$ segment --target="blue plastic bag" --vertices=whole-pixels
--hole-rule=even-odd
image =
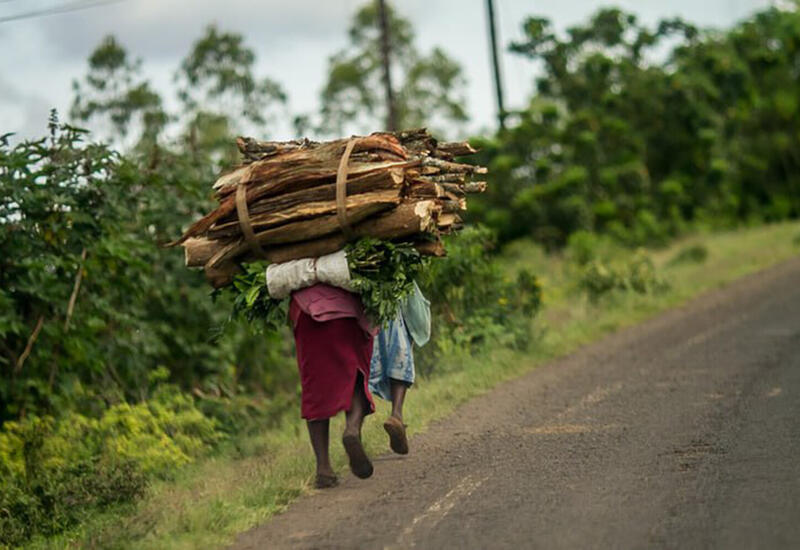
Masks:
[[[413,340],[416,345],[422,347],[429,341],[431,332],[431,320],[430,301],[425,298],[415,280],[414,283],[414,290],[409,296],[400,306],[400,310],[407,329]]]

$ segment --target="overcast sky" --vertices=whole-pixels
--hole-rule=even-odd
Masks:
[[[0,23],[0,135],[11,130],[26,138],[43,134],[49,109],[55,107],[65,114],[71,102],[71,80],[84,74],[88,55],[106,34],[114,34],[133,56],[143,58],[145,74],[165,96],[171,95],[172,74],[204,27],[213,22],[222,29],[242,33],[258,57],[257,74],[277,80],[289,94],[291,113],[314,111],[329,55],[345,45],[349,20],[364,0],[127,0],[75,12]],[[395,0],[394,6],[415,25],[418,47],[425,52],[438,44],[463,65],[468,81],[466,93],[471,120],[468,130],[476,131],[493,126],[494,100],[487,50],[485,0]],[[705,27],[724,27],[771,3],[767,0],[620,0],[611,3],[638,14],[645,23],[678,15]],[[561,29],[581,21],[598,8],[610,3],[598,0],[495,0],[501,41],[505,45],[521,36],[520,23],[529,15],[547,16]],[[531,89],[535,70],[529,62],[506,53],[502,60],[509,107],[520,106]],[[75,0],[0,0],[0,18],[73,2]],[[290,137],[291,126],[285,121],[271,130],[271,137]]]

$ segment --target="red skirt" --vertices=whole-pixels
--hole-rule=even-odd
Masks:
[[[362,375],[361,382],[369,403],[369,413],[374,412],[375,408],[368,386],[370,364],[374,339],[364,331],[355,318],[350,317],[318,322],[305,312],[295,311],[298,315],[294,331],[302,391],[301,416],[308,420],[327,419],[350,409],[358,373]],[[290,307],[300,309],[293,300]]]

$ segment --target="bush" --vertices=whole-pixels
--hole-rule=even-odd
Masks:
[[[223,323],[229,308],[209,301],[209,287],[200,273],[186,269],[180,252],[158,246],[180,235],[182,226],[204,208],[214,167],[176,151],[160,148],[152,164],[132,154],[122,155],[103,145],[90,143],[85,131],[60,124],[52,117],[49,138],[12,145],[0,137],[0,377],[0,423],[33,414],[40,416],[59,414],[68,409],[97,417],[110,403],[147,400],[153,387],[152,375],[158,371],[186,391],[211,383],[226,384],[230,365],[235,365],[235,382],[243,388],[258,391],[275,389],[263,383],[284,366],[284,347],[273,345],[272,339],[252,336],[242,329],[214,342],[210,329]],[[23,351],[33,333],[38,335],[22,366]],[[66,307],[74,290],[77,299],[72,309]]]
[[[569,237],[567,247],[567,256],[579,265],[585,265],[594,259],[597,252],[599,237],[594,233],[586,231],[579,231],[574,233]]]
[[[624,246],[609,236],[592,232],[584,231],[579,231],[572,234],[569,238],[565,252],[566,257],[580,266],[584,266],[593,260],[597,258],[616,254],[623,250]]]
[[[495,245],[494,234],[484,227],[469,227],[460,234],[449,238],[447,244],[448,256],[433,262],[420,282],[424,292],[432,303],[432,341],[417,357],[421,372],[433,370],[433,364],[443,357],[464,352],[471,353],[485,345],[500,343],[521,348],[528,343],[530,320],[538,312],[541,302],[541,289],[538,278],[522,269],[513,280],[506,278],[492,256]]]
[[[585,270],[580,280],[580,287],[587,292],[592,301],[596,301],[599,297],[604,295],[615,289],[620,287],[620,281],[619,274],[600,261],[593,261]]]
[[[595,303],[601,298],[614,292],[632,292],[640,294],[648,294],[658,292],[668,288],[668,283],[657,271],[651,259],[645,253],[638,252],[621,265],[608,264],[599,260],[592,261],[585,269],[579,281],[579,287],[586,292],[590,300]]]
[[[187,464],[220,438],[216,423],[202,415],[189,397],[169,385],[158,388],[152,400],[133,405],[123,403],[111,407],[97,420],[71,411],[61,419],[29,417],[19,422],[7,422],[0,433],[0,545],[16,546],[35,534],[52,535],[72,526],[96,509],[135,501],[143,495],[149,478],[170,476],[177,467]]]
[[[640,294],[646,294],[665,290],[669,286],[665,279],[658,273],[652,260],[645,253],[637,253],[628,262],[624,274],[623,283],[625,290],[631,290]]]
[[[701,263],[705,262],[708,256],[708,250],[706,246],[701,244],[688,246],[680,250],[668,263],[669,266],[689,263]]]
[[[144,495],[147,485],[147,477],[133,461],[126,461],[107,463],[96,459],[80,461],[57,470],[41,472],[31,480],[17,478],[3,484],[0,496],[0,545],[17,546],[36,534],[53,535],[73,526],[88,516],[92,510],[134,501]]]

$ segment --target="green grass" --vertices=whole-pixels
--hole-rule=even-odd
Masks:
[[[580,268],[566,258],[547,256],[531,242],[518,242],[509,247],[502,261],[510,276],[523,266],[541,277],[544,289],[544,310],[531,326],[532,344],[528,352],[500,350],[477,357],[460,357],[442,367],[435,378],[420,380],[406,402],[406,418],[412,434],[424,431],[430,423],[445,416],[461,403],[531,369],[624,326],[632,325],[714,288],[718,288],[748,274],[800,254],[800,223],[786,223],[730,232],[692,236],[663,249],[647,251],[670,284],[668,291],[653,295],[615,294],[593,305],[577,289],[576,280]],[[176,480],[155,484],[147,498],[136,506],[99,515],[76,531],[54,539],[32,541],[28,548],[62,548],[71,544],[100,548],[212,548],[227,544],[240,532],[267,520],[298,496],[309,492],[313,469],[311,449],[299,413],[294,412],[276,421],[276,426],[183,470]],[[378,416],[368,419],[364,434],[367,448],[373,454],[385,453],[386,441],[378,420],[387,414],[387,404],[379,403]],[[334,465],[342,472],[346,463],[340,445],[332,444]],[[332,434],[341,432],[342,417],[335,419]],[[706,257],[683,250],[705,248]],[[626,253],[613,247],[605,253],[618,256]],[[673,261],[682,254],[690,258]]]

